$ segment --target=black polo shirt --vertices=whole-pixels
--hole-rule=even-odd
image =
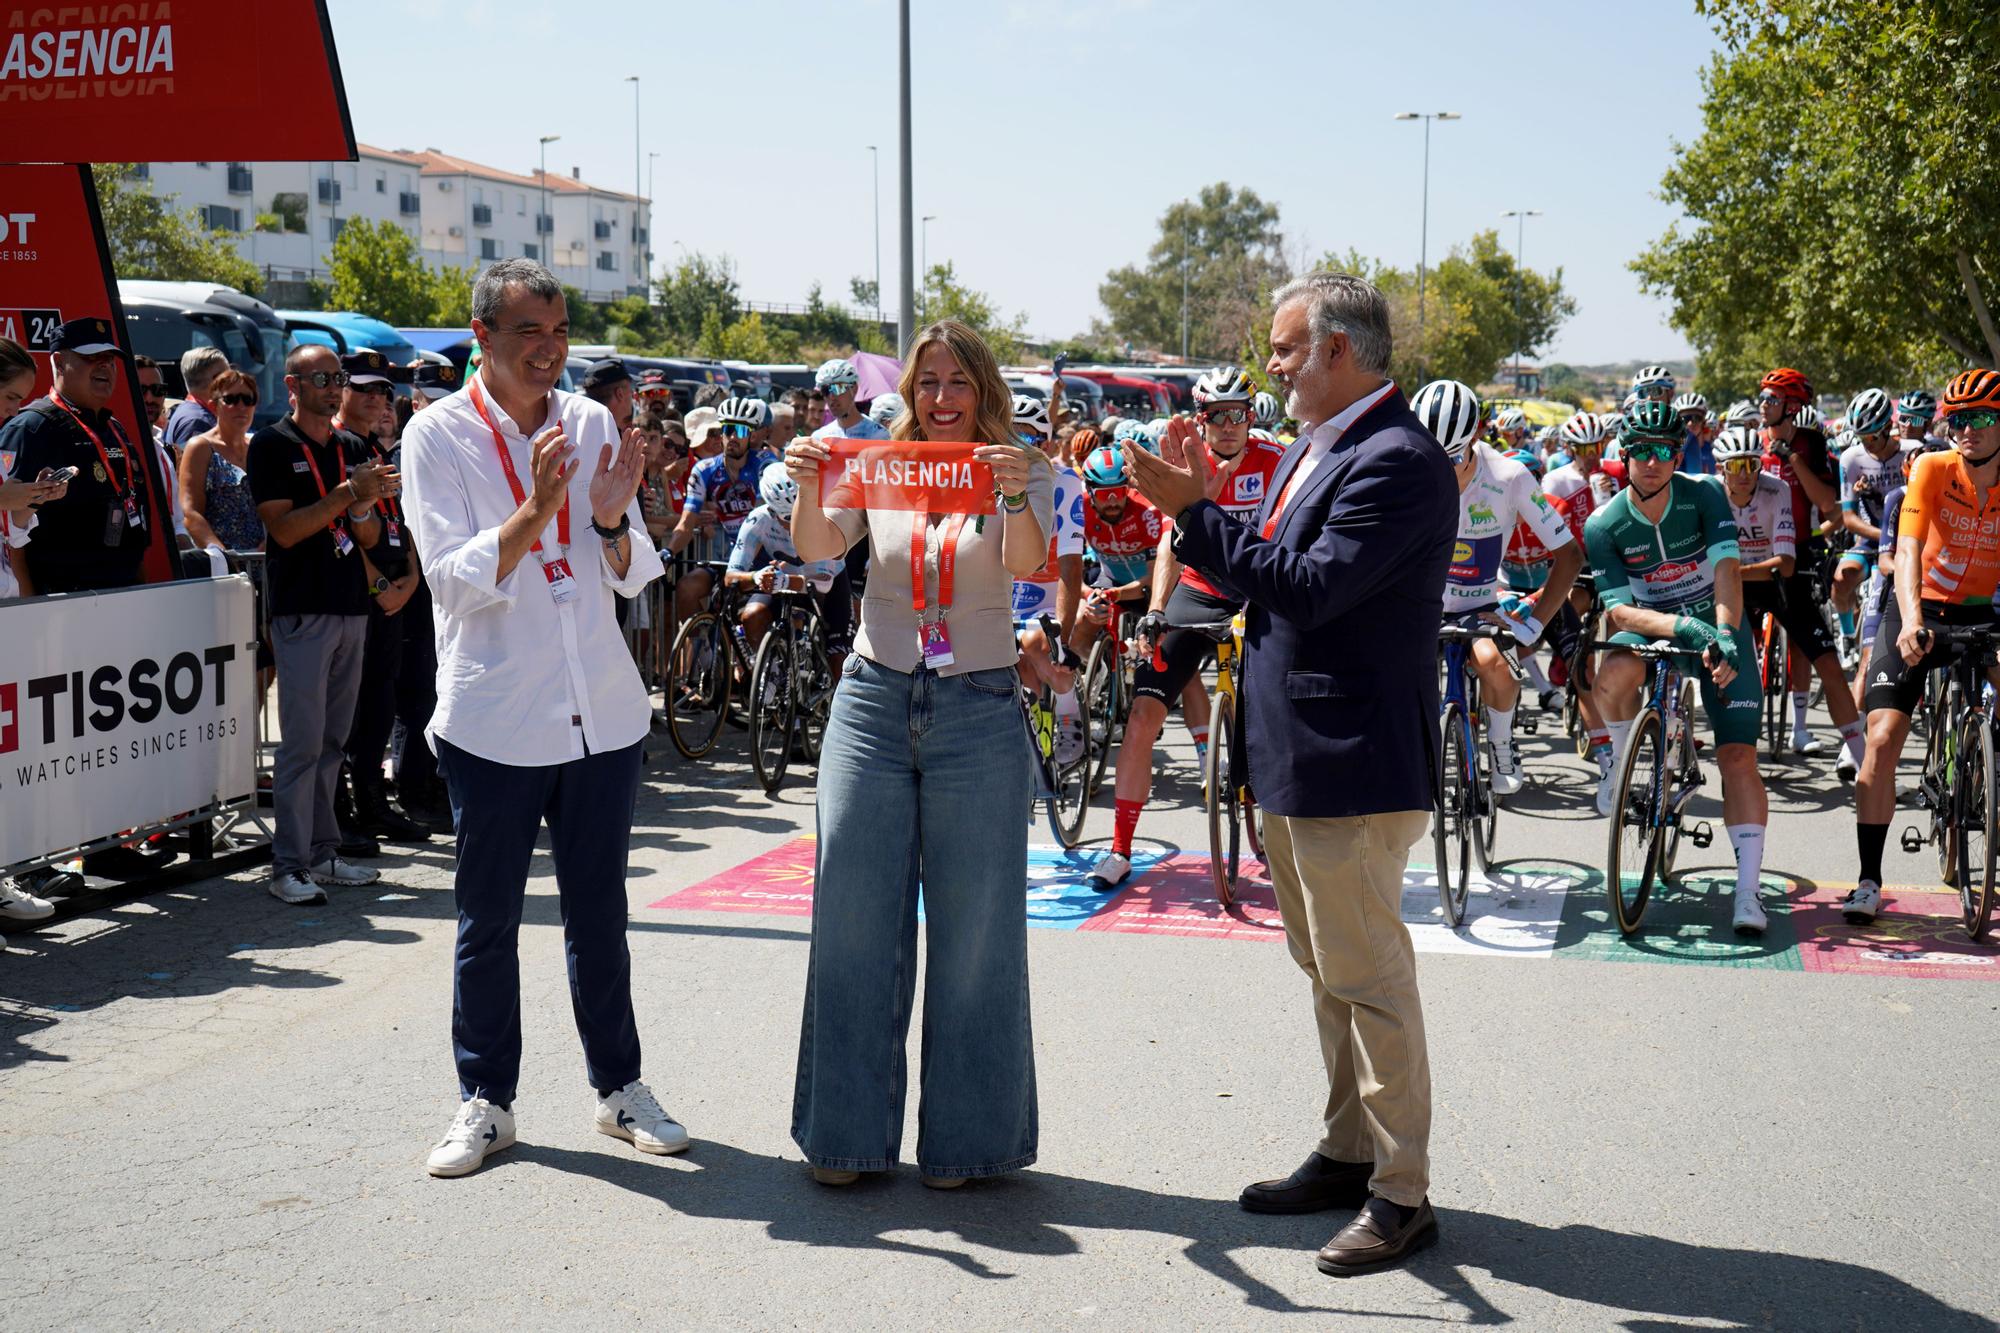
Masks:
[[[352,536],[344,508],[334,522],[348,536],[352,549],[342,556],[332,531],[325,527],[288,548],[273,539],[265,543],[271,615],[367,615],[370,602],[359,544]],[[366,444],[352,433],[332,429],[325,445],[312,443],[289,416],[250,437],[247,474],[252,496],[257,505],[285,499],[297,509],[306,509],[322,500],[321,482],[331,492],[367,454]]]
[[[46,397],[29,404],[0,430],[0,455],[11,455],[10,479],[30,482],[45,468],[77,467],[64,498],[38,508],[38,523],[24,552],[37,590],[42,593],[90,591],[132,586],[144,581],[142,565],[155,519],[151,502],[153,471],[142,451],[133,449],[114,415],[108,410],[94,412],[71,403],[75,416]],[[130,494],[147,527],[124,522],[113,532],[111,510],[123,510],[125,495]],[[105,449],[103,458],[80,422],[87,423]]]

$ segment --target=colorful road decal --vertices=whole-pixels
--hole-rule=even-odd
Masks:
[[[1625,939],[1611,926],[1599,871],[1571,862],[1522,859],[1473,879],[1466,923],[1455,931],[1444,924],[1434,870],[1413,864],[1406,873],[1401,910],[1418,952],[1520,959],[1682,964],[1923,978],[2000,979],[2000,943],[1973,944],[1960,925],[1957,895],[1930,887],[1888,890],[1879,920],[1867,926],[1848,925],[1838,909],[1848,884],[1818,884],[1767,873],[1765,900],[1771,927],[1761,939],[1738,938],[1730,927],[1734,872],[1720,866],[1691,868],[1653,893],[1642,932]],[[1086,882],[1099,853],[1031,846],[1025,910],[1031,928],[1278,943],[1285,938],[1272,887],[1261,863],[1245,862],[1234,905],[1225,911],[1215,896],[1208,856],[1158,844],[1135,849],[1132,877],[1114,893],[1099,894]],[[816,842],[804,836],[649,905],[654,909],[810,916]]]

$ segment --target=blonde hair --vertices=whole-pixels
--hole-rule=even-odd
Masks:
[[[959,320],[946,319],[931,324],[920,332],[906,355],[898,389],[906,407],[890,428],[891,439],[918,440],[925,439],[916,411],[918,366],[924,352],[934,345],[942,344],[961,368],[973,381],[978,395],[972,439],[985,444],[1015,444],[1012,410],[1012,393],[1002,377],[994,354],[975,331]]]

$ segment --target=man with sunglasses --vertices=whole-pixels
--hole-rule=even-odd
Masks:
[[[1213,650],[1214,639],[1189,627],[1228,623],[1243,605],[1190,565],[1184,567],[1172,551],[1172,529],[1161,538],[1152,585],[1151,606],[1138,624],[1142,653],[1135,673],[1133,705],[1117,760],[1113,848],[1095,867],[1090,884],[1103,893],[1117,888],[1129,875],[1134,834],[1151,787],[1153,752],[1173,699],[1180,698]],[[1205,372],[1194,384],[1195,422],[1219,490],[1214,501],[1235,523],[1253,524],[1285,451],[1277,445],[1249,439],[1255,387],[1239,368],[1230,365]],[[1183,699],[1184,718],[1201,760],[1208,741],[1209,710],[1205,694],[1198,699]],[[1187,422],[1177,418],[1173,429],[1187,430]],[[1127,458],[1138,446],[1123,445]]]
[[[1868,744],[1857,785],[1858,883],[1841,907],[1846,920],[1858,924],[1874,920],[1883,899],[1881,860],[1896,802],[1895,773],[1928,673],[1949,663],[1952,654],[1933,634],[1938,627],[1994,624],[1996,589],[2000,589],[2000,371],[1967,370],[1950,381],[1941,406],[1952,449],[1920,455],[1912,469],[1899,513],[1893,598],[1884,606],[1873,649],[1864,699],[1868,712]]]
[[[1687,673],[1698,680],[1722,778],[1724,818],[1738,866],[1732,925],[1739,934],[1760,935],[1766,926],[1760,880],[1769,804],[1755,756],[1763,702],[1745,625],[1738,536],[1727,498],[1719,485],[1677,472],[1684,431],[1668,402],[1640,401],[1629,415],[1619,438],[1630,484],[1586,523],[1586,542],[1614,643],[1635,646],[1664,639],[1703,654]],[[1614,742],[1614,765],[1598,791],[1598,811],[1613,817],[1614,786],[1647,675],[1647,664],[1630,652],[1611,650],[1599,665],[1594,693]]]
[[[723,438],[723,452],[719,456],[700,459],[690,472],[681,517],[668,541],[668,558],[684,552],[703,529],[699,519],[712,511],[725,553],[733,547],[743,520],[762,502],[758,488],[764,468],[777,464],[776,456],[760,447],[769,430],[770,416],[766,403],[745,397],[726,398],[716,411]],[[714,588],[714,575],[707,569],[691,569],[680,577],[674,590],[678,617],[684,619],[697,613]]]
[[[1793,752],[1804,756],[1818,755],[1823,747],[1806,726],[1811,665],[1828,651],[1837,653],[1836,641],[1813,594],[1812,573],[1825,559],[1827,544],[1817,525],[1819,515],[1832,519],[1841,510],[1834,460],[1823,430],[1799,423],[1799,412],[1813,404],[1812,384],[1798,370],[1783,366],[1763,376],[1757,403],[1765,448],[1764,467],[1786,482],[1791,492],[1799,551],[1797,567],[1784,589],[1787,602],[1812,608],[1822,627],[1812,638],[1794,638],[1789,649],[1788,675],[1793,715]]]
[[[861,413],[857,404],[858,371],[850,360],[835,357],[823,363],[815,373],[815,396],[820,398],[824,410],[832,416],[822,424],[812,414],[814,410],[808,399],[805,420],[811,438],[822,442],[832,439],[887,439],[889,431]]]

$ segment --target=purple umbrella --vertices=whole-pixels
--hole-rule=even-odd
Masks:
[[[896,392],[901,372],[901,363],[895,358],[886,355],[857,352],[850,358],[858,371],[857,401],[867,402],[884,393]]]

